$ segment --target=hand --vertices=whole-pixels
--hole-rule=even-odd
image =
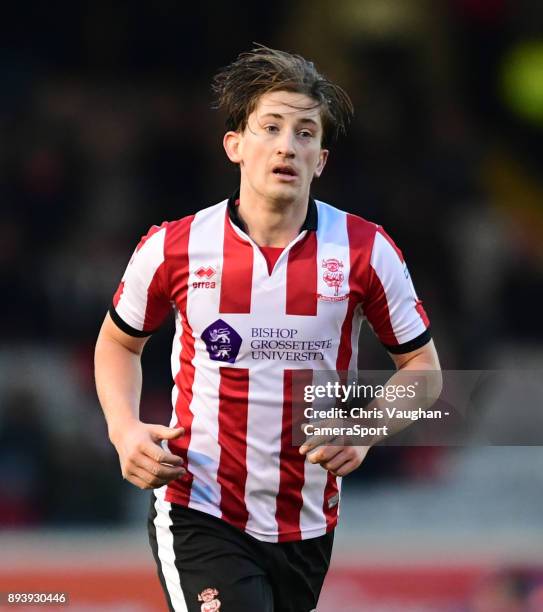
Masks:
[[[310,443],[306,442],[300,447],[299,452],[306,455],[310,463],[319,464],[335,476],[345,476],[358,468],[368,453],[370,446],[333,446],[323,445],[313,448]]]
[[[300,454],[306,455],[310,463],[319,464],[325,469],[329,471],[335,476],[345,476],[360,466],[371,446],[362,446],[341,444],[346,439],[342,436],[326,435],[325,434],[308,436],[299,450]],[[332,428],[346,424],[341,420],[328,419],[328,420],[315,422],[314,425],[319,426],[327,426]],[[334,441],[333,446],[330,442]],[[304,424],[301,429],[304,430]]]
[[[147,424],[140,421],[134,421],[130,426],[125,428],[112,439],[113,444],[118,452],[123,478],[142,489],[151,489],[160,487],[186,474],[186,470],[182,467],[183,459],[162,448],[160,440],[169,440],[178,438],[184,434],[184,428],[173,428],[155,424]]]

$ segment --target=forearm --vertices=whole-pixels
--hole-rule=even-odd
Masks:
[[[139,410],[142,382],[142,376],[140,354],[131,351],[115,340],[101,335],[96,345],[95,356],[95,377],[98,396],[101,405],[107,422],[110,440],[114,441],[118,432],[130,423],[139,420]]]
[[[386,427],[386,435],[376,436],[370,445],[374,445],[387,437],[387,439],[403,430],[414,422],[411,418],[400,418],[396,415],[406,412],[429,409],[439,398],[442,388],[442,374],[438,361],[421,358],[414,358],[401,366],[391,377],[385,385],[385,396],[372,400],[367,407],[368,410],[375,409],[384,417],[377,419],[380,427]],[[397,389],[403,387],[411,388],[414,392],[404,397],[398,397]],[[386,395],[387,388],[390,395],[395,397],[393,402],[387,401]],[[396,409],[395,415],[391,417],[390,412],[392,408]]]

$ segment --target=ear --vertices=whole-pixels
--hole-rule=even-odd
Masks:
[[[325,166],[328,158],[329,152],[329,150],[323,149],[321,149],[319,156],[319,161],[315,170],[314,175],[316,178],[320,177]]]
[[[223,146],[228,157],[233,163],[240,164],[242,160],[241,151],[241,135],[239,132],[229,131],[224,135],[223,142]]]

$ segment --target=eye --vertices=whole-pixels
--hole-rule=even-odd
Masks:
[[[303,138],[311,138],[313,137],[313,133],[310,131],[305,129],[298,132],[298,134]]]
[[[266,125],[264,128],[266,132],[271,133],[277,133],[279,130],[278,126],[273,124],[271,125]]]

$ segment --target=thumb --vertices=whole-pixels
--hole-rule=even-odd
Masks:
[[[152,434],[154,438],[161,440],[165,439],[167,440],[176,439],[180,437],[185,433],[185,429],[182,427],[168,427],[161,425],[155,425],[152,430]]]

